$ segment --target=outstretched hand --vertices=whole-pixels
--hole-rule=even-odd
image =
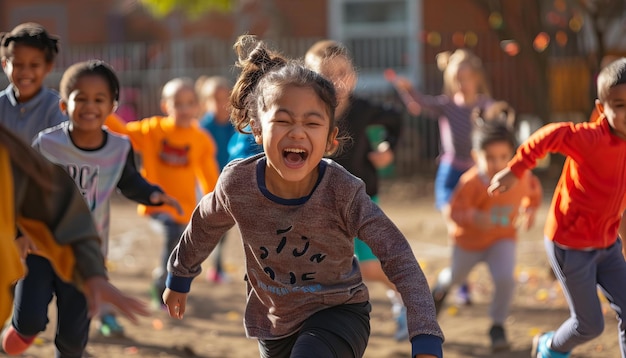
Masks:
[[[187,293],[182,293],[175,291],[166,288],[163,294],[163,301],[167,307],[168,312],[171,318],[181,319],[183,318],[186,307]]]
[[[393,85],[407,109],[407,110],[411,115],[416,116],[421,113],[421,107],[416,101],[411,93],[413,90],[413,86],[411,82],[406,78],[397,75],[393,69],[389,68],[384,71],[384,78],[388,81]]]
[[[179,215],[183,215],[183,211],[182,208],[179,203],[176,199],[164,193],[157,191],[153,192],[150,197],[150,202],[154,204],[158,204],[161,203],[174,207]]]
[[[106,277],[102,276],[92,276],[84,282],[83,290],[87,300],[89,317],[93,317],[98,314],[102,302],[107,302],[113,305],[126,317],[133,323],[138,323],[137,315],[149,316],[150,314],[145,303],[135,298],[126,295],[119,290],[108,281]]]
[[[507,167],[494,175],[494,176],[491,180],[488,190],[489,195],[497,195],[507,191],[517,183],[518,179],[512,171]]]

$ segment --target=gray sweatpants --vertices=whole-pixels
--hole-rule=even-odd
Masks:
[[[622,252],[622,243],[619,239],[616,243],[606,249],[586,250],[565,249],[556,245],[546,237],[545,244],[547,255],[553,270],[562,287],[565,296],[569,304],[571,315],[556,331],[552,341],[551,348],[560,352],[569,352],[575,347],[600,335],[604,328],[604,319],[597,289],[599,287],[617,314],[619,339],[621,350],[621,357],[626,358],[626,324],[624,320],[624,309],[626,309],[626,291],[623,287],[626,283],[626,264]]]
[[[494,285],[494,293],[490,307],[489,314],[494,324],[501,325],[503,324],[508,315],[515,288],[514,272],[516,257],[516,241],[509,239],[503,239],[497,241],[487,249],[479,251],[471,251],[465,250],[455,245],[453,248],[451,269],[447,272],[444,270],[439,276],[437,284],[447,291],[451,286],[460,284],[466,281],[468,275],[477,263],[481,262],[485,262],[488,266]]]

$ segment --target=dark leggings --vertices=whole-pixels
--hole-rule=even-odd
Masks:
[[[285,338],[274,340],[259,340],[260,358],[293,358],[318,357],[339,358],[362,357],[366,348],[370,333],[369,314],[371,310],[371,306],[369,302],[364,303],[340,305],[317,312],[308,318],[298,332]]]
[[[87,314],[87,306],[85,297],[74,285],[62,281],[55,273],[49,261],[42,257],[32,254],[27,256],[26,261],[28,272],[27,276],[18,282],[16,287],[12,325],[20,334],[26,337],[32,337],[45,330],[48,322],[48,307],[54,295],[56,295],[57,312],[57,326],[55,338],[56,351],[54,355],[58,358],[82,358],[88,339],[90,321]]]

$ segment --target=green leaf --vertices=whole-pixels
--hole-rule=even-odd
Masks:
[[[179,10],[189,17],[189,18],[196,19],[209,12],[214,11],[223,12],[223,13],[232,11],[234,0],[141,0],[141,4],[157,17],[164,17],[177,10]]]

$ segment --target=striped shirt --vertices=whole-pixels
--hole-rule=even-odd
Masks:
[[[440,141],[442,153],[440,159],[443,162],[450,163],[456,168],[463,170],[469,169],[473,164],[471,153],[472,146],[471,135],[473,124],[471,120],[471,113],[475,107],[485,108],[492,102],[492,98],[481,96],[474,106],[458,106],[448,95],[442,95],[432,96],[419,94],[416,99],[420,105],[433,114],[439,120]]]

